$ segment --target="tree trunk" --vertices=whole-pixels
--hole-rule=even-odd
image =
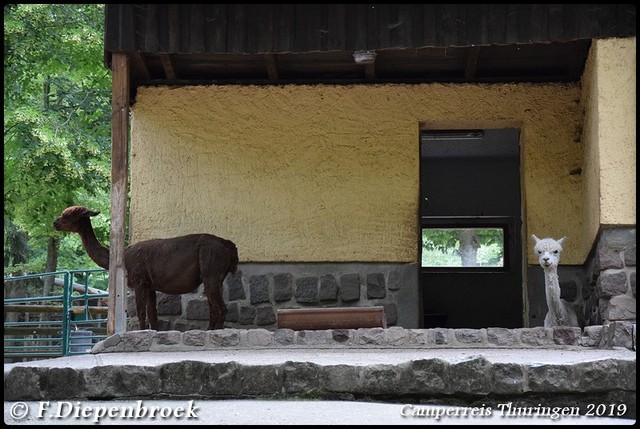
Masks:
[[[470,267],[477,266],[477,251],[480,246],[477,237],[475,233],[475,229],[464,229],[459,232],[460,248],[461,261],[463,267]]]
[[[50,236],[48,240],[47,251],[47,259],[46,263],[45,272],[55,272],[57,269],[57,262],[60,242],[59,237]],[[49,296],[53,287],[55,278],[54,276],[45,276],[43,280],[43,296]],[[46,320],[49,316],[45,313],[40,313],[40,321]]]

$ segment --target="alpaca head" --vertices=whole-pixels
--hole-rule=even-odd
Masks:
[[[74,232],[80,232],[90,217],[98,215],[100,211],[93,211],[81,206],[71,206],[64,210],[58,218],[53,222],[53,226],[57,231]]]
[[[558,240],[551,238],[540,239],[534,235],[531,236],[534,241],[534,250],[541,266],[546,270],[549,269],[556,269],[559,263],[561,251],[563,250],[562,245],[566,238],[567,237],[563,237]]]

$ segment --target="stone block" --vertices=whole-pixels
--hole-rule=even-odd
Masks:
[[[448,388],[450,371],[449,370],[450,364],[445,361],[438,359],[420,359],[409,362],[401,372],[399,378],[399,384],[403,386],[407,394],[432,395],[440,395],[448,392]]]
[[[256,308],[252,306],[240,306],[239,310],[238,323],[245,325],[253,325],[256,315]]]
[[[383,306],[385,314],[387,321],[387,326],[391,326],[396,324],[397,322],[397,307],[396,303],[386,303],[388,304],[383,304]]]
[[[328,392],[335,393],[354,392],[354,387],[358,385],[360,376],[359,372],[359,368],[354,366],[341,364],[342,365],[337,365],[325,366],[321,375],[322,379],[321,385],[323,385]]]
[[[365,345],[371,344],[372,345],[384,345],[384,328],[359,328],[356,332],[356,336],[358,344]]]
[[[581,329],[578,327],[560,326],[562,327],[552,327],[553,332],[552,336],[555,344],[562,345],[578,345],[581,335]]]
[[[250,300],[251,304],[256,304],[260,303],[269,302],[269,280],[267,276],[263,275],[256,276],[251,276],[249,280],[249,284]]]
[[[360,296],[360,276],[356,273],[351,274],[345,274],[340,277],[340,295],[342,300],[346,302],[359,300]]]
[[[209,340],[212,345],[220,347],[230,347],[237,346],[240,342],[240,331],[236,329],[223,329],[217,330],[209,331]]]
[[[295,332],[291,329],[276,329],[273,334],[273,339],[275,344],[282,345],[290,345],[294,343]]]
[[[320,301],[337,301],[338,295],[338,285],[336,280],[334,276],[329,274],[320,277],[320,285],[318,297]]]
[[[492,373],[491,369],[492,365],[488,360],[482,356],[473,356],[467,360],[449,365],[446,377],[449,382],[448,390],[452,393],[459,393],[481,395],[485,395],[491,393]]]
[[[225,317],[225,321],[232,323],[237,323],[239,315],[238,304],[237,302],[232,302],[227,305],[227,313]]]
[[[182,299],[181,295],[171,295],[158,292],[157,295],[157,315],[180,315],[182,312]]]
[[[437,345],[444,345],[449,344],[449,330],[444,328],[435,328],[429,330],[433,332],[434,343]]]
[[[123,351],[134,351],[138,352],[149,351],[151,343],[151,338],[156,335],[157,332],[154,330],[141,330],[137,331],[131,331],[122,333],[121,336],[124,346]]]
[[[596,347],[600,343],[603,331],[603,325],[595,325],[593,326],[586,326],[583,331],[583,334],[581,338],[582,345],[586,347]]]
[[[580,363],[575,363],[573,370],[577,384],[578,391],[605,391],[614,390],[622,387],[617,384],[620,377],[618,365],[615,359],[602,359],[602,360]]]
[[[272,344],[273,336],[271,332],[265,329],[260,328],[258,329],[252,329],[247,332],[247,339],[249,346],[268,346]]]
[[[323,345],[327,343],[327,330],[302,330],[297,332],[297,343],[301,345]]]
[[[190,330],[182,333],[182,341],[185,346],[204,346],[206,341],[207,332],[203,330]]]
[[[629,295],[618,295],[611,298],[608,306],[605,320],[611,321],[622,320],[636,320],[636,299]]]
[[[277,320],[275,311],[273,307],[269,306],[262,307],[256,307],[256,314],[255,325],[261,326],[275,324]]]
[[[406,386],[402,385],[398,380],[398,371],[392,365],[376,364],[364,366],[361,371],[361,379],[358,388],[360,394],[367,395],[378,395],[384,393],[392,395],[397,395],[406,390]]]
[[[627,293],[627,274],[623,271],[617,271],[615,272],[604,272],[599,276],[596,287],[600,297],[607,297]]]
[[[636,299],[636,273],[635,271],[631,273],[629,277],[630,284],[630,288],[632,293],[633,298]]]
[[[388,283],[387,285],[389,290],[398,290],[401,288],[400,281],[400,272],[397,270],[392,270],[389,274],[388,279]]]
[[[292,291],[293,277],[290,273],[282,273],[274,276],[274,301],[278,302],[287,301],[291,299],[293,295]]]
[[[601,246],[613,249],[622,250],[636,244],[636,233],[635,228],[611,228],[603,230],[600,241]]]
[[[384,276],[382,273],[369,273],[366,278],[367,284],[367,297],[370,299],[378,299],[386,297],[386,288]]]
[[[152,342],[152,347],[155,343],[155,345],[177,345],[181,343],[181,337],[182,333],[178,331],[165,331],[163,332],[158,332]]]
[[[520,330],[520,340],[524,345],[533,346],[540,346],[547,345],[551,343],[548,333],[548,329],[543,327],[536,327],[532,328],[525,328]]]
[[[633,337],[633,331],[634,323],[623,321],[614,321],[605,323],[601,340],[600,347],[608,348],[617,347],[622,347],[630,349],[633,349],[634,340]]]
[[[623,268],[623,260],[619,250],[613,249],[606,247],[604,247],[598,250],[598,270],[603,271],[609,269],[619,269]]]
[[[320,371],[319,366],[308,362],[287,362],[281,367],[282,377],[282,392],[290,394],[308,393],[314,391],[317,387]]]
[[[627,267],[632,267],[636,266],[636,246],[634,245],[625,249],[624,258],[624,262]]]
[[[295,292],[295,297],[297,302],[310,304],[318,302],[318,277],[305,277],[303,278],[296,279],[295,284],[296,285]]]
[[[354,331],[350,329],[335,329],[331,331],[332,340],[335,342],[341,344],[347,344],[351,342],[352,338],[351,337],[351,333]]]
[[[209,312],[208,303],[206,298],[193,298],[187,301],[185,313],[185,318],[189,320],[209,320]]]
[[[503,346],[513,346],[517,345],[517,340],[514,331],[510,329],[504,328],[499,328],[491,327],[487,329],[487,337],[488,343],[492,345]]]
[[[409,342],[409,332],[404,329],[405,328],[399,327],[392,327],[385,330],[385,341],[387,345],[397,347],[403,346]]]
[[[433,336],[433,330],[417,329],[409,329],[409,344],[414,345],[425,346],[433,343],[435,341],[429,336]]]
[[[573,376],[570,365],[544,364],[546,365],[530,366],[527,369],[527,375],[524,377],[528,378],[530,391],[534,393],[557,393],[571,391],[575,389]]]
[[[525,392],[527,385],[525,377],[525,372],[523,368],[520,364],[510,363],[494,363],[492,366],[492,377],[494,389],[492,393],[499,394],[520,394]]]
[[[181,331],[179,332],[184,332],[197,329],[201,329],[199,325],[195,323],[186,321],[179,319],[181,320],[176,320],[174,324],[174,330]]]
[[[240,269],[234,273],[227,276],[225,283],[228,289],[228,300],[231,301],[245,299],[246,297],[242,279],[242,273]]]
[[[465,344],[480,344],[484,341],[481,334],[481,330],[477,329],[455,329],[455,339],[459,342]]]

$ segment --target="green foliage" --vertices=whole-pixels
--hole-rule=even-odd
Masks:
[[[28,236],[28,242],[32,250],[29,261],[22,261],[32,267],[41,264],[40,271],[45,267],[47,238],[58,233],[52,227],[53,220],[69,205],[82,204],[101,211],[108,216],[110,175],[111,85],[110,71],[103,65],[103,36],[104,4],[13,4],[4,7],[4,142],[5,236],[8,221]],[[82,251],[82,257],[75,262],[66,258],[78,259],[79,240],[66,234],[61,241],[61,261],[71,268],[96,267]],[[108,226],[102,223],[97,229],[99,239],[108,240]],[[7,260],[8,243],[5,238],[5,268],[12,259]]]

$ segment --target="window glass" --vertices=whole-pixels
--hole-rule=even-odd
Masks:
[[[500,268],[504,267],[504,232],[503,228],[490,227],[486,228],[430,228],[422,228],[422,267],[491,267]]]

